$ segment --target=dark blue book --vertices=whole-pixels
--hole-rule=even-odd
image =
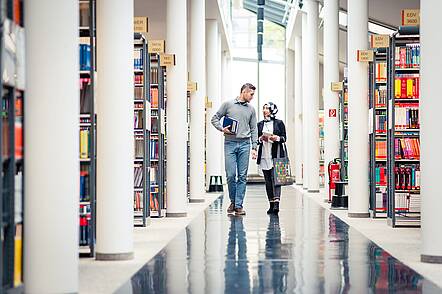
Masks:
[[[238,127],[238,121],[232,118],[225,116],[223,120],[223,128],[229,126],[228,130],[235,134],[237,133]]]

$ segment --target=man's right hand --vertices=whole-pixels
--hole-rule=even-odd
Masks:
[[[225,126],[227,127],[223,128],[222,132],[225,134],[231,135],[235,134],[233,133],[229,130],[230,126]]]

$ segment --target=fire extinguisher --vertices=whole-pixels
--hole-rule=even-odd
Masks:
[[[341,179],[340,171],[341,167],[341,163],[339,158],[335,158],[334,160],[330,161],[328,165],[329,185],[329,202],[333,201],[332,200],[332,189],[334,193],[334,191],[336,187],[335,182],[340,181]]]

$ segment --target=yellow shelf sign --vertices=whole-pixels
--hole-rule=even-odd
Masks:
[[[176,64],[175,61],[175,55],[173,54],[160,54],[160,66],[174,66]]]
[[[371,35],[371,47],[374,48],[388,48],[390,44],[390,36],[388,35]]]
[[[188,81],[187,84],[187,91],[190,92],[196,92],[197,90],[197,84],[196,82]]]
[[[148,31],[148,18],[146,17],[134,17],[134,32],[137,33],[147,33]]]
[[[373,60],[373,51],[371,50],[358,50],[357,53],[357,61],[360,62],[372,62]]]
[[[402,25],[405,26],[419,26],[420,24],[420,10],[418,9],[404,9],[401,14],[402,18]]]
[[[343,90],[343,82],[332,82],[331,85],[331,91],[336,92],[344,91]]]
[[[165,52],[165,40],[148,40],[148,53],[160,54]]]

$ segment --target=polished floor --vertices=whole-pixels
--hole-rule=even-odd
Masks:
[[[263,185],[253,185],[248,187],[245,205],[247,215],[243,217],[228,217],[225,212],[229,202],[227,197],[220,197],[205,211],[115,293],[127,293],[377,293],[442,293],[442,290],[391,256],[358,232],[325,210],[312,200],[297,193],[292,187],[283,188],[281,211],[278,216],[266,216],[267,202]]]

